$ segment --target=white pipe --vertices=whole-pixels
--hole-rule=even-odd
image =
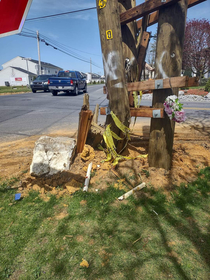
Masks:
[[[92,161],[88,166],[87,173],[86,174],[86,178],[84,184],[83,191],[86,191],[87,193],[88,189],[88,188],[90,180],[90,175],[92,167]]]
[[[134,192],[139,190],[145,187],[146,185],[147,184],[143,183],[139,185],[134,188],[118,198],[119,201],[120,199],[120,201],[127,198],[134,193]]]

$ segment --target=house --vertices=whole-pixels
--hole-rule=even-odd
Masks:
[[[19,86],[26,85],[30,84],[33,80],[38,74],[39,64],[38,60],[34,60],[34,59],[18,56],[14,58],[3,64],[2,65],[3,68],[0,72],[0,86],[10,85],[13,86]],[[58,71],[63,70],[63,69],[52,64],[44,62],[41,62],[41,74],[50,74],[54,75],[58,73]]]
[[[155,68],[154,68],[147,63],[145,61],[145,66],[143,70],[142,71],[142,76],[141,80],[143,80],[154,79],[155,77]]]
[[[87,84],[88,83],[94,83],[94,82],[96,83],[100,83],[105,82],[105,77],[103,76],[98,75],[100,74],[89,73],[84,74],[86,75]]]

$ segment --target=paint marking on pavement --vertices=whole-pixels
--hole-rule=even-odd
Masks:
[[[210,110],[210,108],[195,108],[185,107],[182,109],[187,110]]]

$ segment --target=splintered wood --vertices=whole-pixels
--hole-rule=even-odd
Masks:
[[[93,116],[93,114],[91,110],[86,110],[82,109],[80,113],[79,122],[78,132],[77,141],[77,153],[81,153],[82,152],[87,139],[88,131],[89,131]]]

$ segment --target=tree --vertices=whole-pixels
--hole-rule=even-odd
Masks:
[[[186,70],[190,69],[197,77],[202,78],[204,74],[208,72],[210,68],[210,22],[205,19],[198,20],[194,19],[190,20],[186,23],[185,36],[183,55],[183,69]]]

